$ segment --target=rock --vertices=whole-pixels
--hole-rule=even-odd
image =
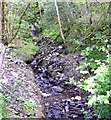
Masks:
[[[79,116],[74,114],[72,115],[70,115],[69,118],[75,119]]]
[[[27,117],[30,117],[31,115],[31,113],[26,113]]]
[[[14,61],[14,63],[19,64],[23,63],[23,61],[19,59],[16,58]]]
[[[89,116],[88,115],[89,119],[93,119],[93,116]]]
[[[61,110],[62,110],[62,108],[58,106],[55,106],[54,109]]]
[[[70,102],[70,106],[75,106],[75,103],[74,102]]]
[[[81,110],[81,108],[78,108],[70,106],[70,111],[72,111],[72,112]]]
[[[42,92],[42,96],[44,97],[48,97],[52,95],[51,94],[47,94]]]
[[[52,113],[50,112],[48,112],[48,118],[52,118]]]
[[[49,79],[49,83],[52,84],[56,83],[55,82],[54,79]]]
[[[14,113],[15,115],[19,115],[21,113],[19,111],[15,111]]]
[[[62,46],[58,46],[59,49],[62,49],[64,47]]]
[[[46,101],[45,106],[49,106],[50,105],[48,101],[47,103]]]
[[[20,113],[20,117],[24,117],[24,114],[22,113]]]
[[[76,96],[75,99],[77,100],[81,100],[81,96]]]
[[[52,95],[57,96],[60,94],[56,92],[53,92]]]
[[[52,109],[53,114],[56,116],[58,116],[59,115],[61,111],[57,109]]]
[[[79,111],[74,113],[78,115],[83,115],[83,112]]]
[[[53,53],[53,56],[59,56],[59,54],[60,53],[57,52]]]
[[[34,60],[29,64],[33,65],[36,65],[37,63],[36,59]]]
[[[52,71],[53,70],[53,66],[51,64],[49,67],[48,65],[48,70]]]
[[[11,71],[11,73],[14,77],[18,78],[18,73]]]
[[[96,118],[99,116],[96,114],[94,114],[93,117]]]
[[[44,84],[44,87],[49,88],[53,86],[50,84]]]
[[[52,89],[56,92],[57,92],[61,93],[63,90],[61,87],[57,86],[53,86]]]
[[[82,106],[83,105],[79,104],[75,106],[78,108],[82,108]]]

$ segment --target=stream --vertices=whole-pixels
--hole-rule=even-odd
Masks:
[[[54,42],[50,37],[43,35],[38,43],[35,42],[36,46],[40,47],[40,51],[37,53],[32,61],[27,61],[27,62],[32,68],[35,75],[36,80],[35,82],[39,89],[41,94],[42,102],[44,109],[43,111],[45,118],[67,118],[68,120],[72,119],[83,120],[87,117],[91,120],[97,119],[98,115],[99,114],[93,112],[94,110],[93,106],[89,106],[84,103],[87,103],[87,98],[90,94],[91,93],[80,88],[73,83],[75,83],[80,80],[83,76],[79,71],[80,63],[81,62],[85,60],[86,59],[83,59],[80,53],[70,53],[66,55],[63,54],[65,47],[63,42]],[[87,115],[86,115],[82,112],[87,111]],[[35,35],[35,34],[36,33],[32,34]]]

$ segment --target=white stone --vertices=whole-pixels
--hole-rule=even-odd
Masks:
[[[11,71],[11,74],[15,77],[17,78],[18,77],[18,73]]]

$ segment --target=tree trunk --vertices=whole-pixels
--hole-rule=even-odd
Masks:
[[[5,49],[6,49],[4,45],[5,43],[6,45],[6,41],[7,42],[5,38],[6,26],[6,2],[3,1],[5,0],[2,0],[1,3],[1,30],[2,32],[0,44],[0,73],[1,71],[3,62],[5,53]]]
[[[2,31],[2,16],[1,12],[2,4],[0,0],[0,31]],[[2,43],[2,36],[0,32],[0,43]]]
[[[109,36],[111,36],[111,0],[109,3]]]
[[[2,43],[7,44],[6,36],[7,28],[6,15],[6,2],[3,0],[2,0],[1,5],[1,13],[2,19],[1,17],[2,29]]]
[[[64,41],[64,36],[62,31],[61,24],[60,17],[57,4],[56,0],[55,1],[55,5],[57,13],[59,25],[62,38]]]

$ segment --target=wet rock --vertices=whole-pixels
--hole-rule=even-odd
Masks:
[[[79,111],[74,113],[78,115],[83,115],[83,112]]]
[[[77,100],[81,100],[81,96],[76,96],[75,99]]]
[[[42,93],[42,96],[45,97],[51,96],[51,94]]]
[[[52,95],[57,96],[60,94],[56,92],[53,92]]]
[[[78,108],[70,106],[70,111],[78,111],[82,109],[80,108]]]
[[[37,63],[36,59],[34,60],[29,64],[33,65],[36,65]]]
[[[83,105],[79,104],[75,106],[78,108],[82,108],[82,106]]]
[[[56,109],[52,109],[53,114],[56,116],[58,116],[59,115],[61,111]]]
[[[20,117],[24,117],[24,114],[22,113],[20,113]]]
[[[48,112],[48,118],[52,118],[53,116],[54,115],[50,112]]]
[[[14,113],[15,115],[19,115],[20,113],[20,111],[15,111]]]
[[[57,92],[61,93],[63,90],[61,87],[57,86],[53,86],[52,89],[56,92]]]
[[[96,118],[98,117],[98,114],[94,114],[93,117]]]
[[[69,118],[75,119],[79,116],[77,115],[73,115],[75,114],[71,115],[70,114]]]
[[[11,73],[14,77],[18,77],[18,73],[16,72],[11,71]]]
[[[31,115],[31,113],[26,113],[27,117],[30,117]]]
[[[69,118],[73,119],[77,119],[78,117],[78,115],[68,115]]]
[[[51,55],[55,56],[59,56],[59,54],[60,53],[56,52]]]
[[[49,79],[49,83],[52,84],[56,83],[55,82],[54,79]]]
[[[46,101],[45,106],[49,106],[50,105],[48,101],[47,103]]]
[[[51,84],[44,84],[44,87],[49,88],[53,87],[52,86]]]

